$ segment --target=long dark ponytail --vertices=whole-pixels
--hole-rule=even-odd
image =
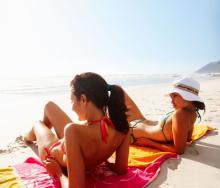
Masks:
[[[129,130],[129,126],[126,113],[127,109],[125,103],[124,94],[123,90],[120,86],[114,85],[108,85],[106,81],[99,75],[95,73],[90,72],[86,72],[79,75],[76,75],[70,84],[71,85],[73,94],[79,99],[82,94],[86,95],[87,99],[92,101],[96,107],[102,110],[105,115],[109,115],[110,118],[115,126],[116,130],[117,130],[123,133],[127,133]]]
[[[201,120],[201,116],[199,112],[199,110],[203,110],[205,114],[206,108],[205,103],[203,102],[196,101],[192,101],[193,104],[196,108],[197,117],[199,118],[199,123]]]
[[[197,110],[204,110],[205,113],[206,108],[205,107],[205,103],[203,102],[196,101],[192,101],[194,106],[195,106]]]
[[[109,114],[110,118],[115,125],[117,125],[116,128],[119,131],[125,133],[127,133],[129,129],[129,125],[127,119],[126,111],[128,110],[125,104],[125,100],[124,93],[123,89],[120,86],[116,85],[111,85],[109,86],[110,94],[108,105]]]

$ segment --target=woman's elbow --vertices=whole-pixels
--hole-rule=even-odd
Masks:
[[[185,150],[185,148],[177,148],[176,147],[175,152],[180,155],[184,154]]]
[[[184,150],[182,151],[183,150],[175,152],[180,155],[184,154]]]

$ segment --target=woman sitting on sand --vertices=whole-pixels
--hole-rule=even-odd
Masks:
[[[127,114],[129,122],[133,123],[131,131],[132,144],[143,146],[147,146],[155,148],[164,151],[174,152],[179,154],[183,154],[186,148],[187,142],[191,140],[194,123],[199,115],[198,110],[205,110],[205,105],[201,98],[198,96],[200,87],[199,83],[195,80],[191,78],[184,78],[173,82],[173,85],[169,92],[174,109],[174,111],[167,113],[159,123],[154,121],[150,121],[144,118],[144,117],[132,99],[125,93],[125,98],[127,107],[129,110]]]
[[[49,173],[60,177],[62,187],[85,187],[85,171],[93,169],[102,162],[106,161],[110,168],[118,174],[122,174],[126,172],[128,163],[129,133],[129,126],[126,114],[127,109],[125,103],[123,91],[119,86],[114,85],[110,87],[102,77],[94,73],[87,72],[76,76],[71,82],[71,92],[72,110],[76,112],[80,120],[86,121],[85,125],[80,125],[73,123],[71,119],[53,102],[48,102],[45,107],[43,120],[33,126],[32,130],[23,138],[27,141],[36,141],[38,146],[39,155],[46,165]],[[106,160],[116,151],[116,158],[115,163],[110,163]],[[63,167],[67,168],[68,179],[63,175],[62,170]],[[51,127],[55,129],[56,135],[51,131]]]

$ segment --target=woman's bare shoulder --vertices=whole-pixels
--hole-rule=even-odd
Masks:
[[[172,117],[172,122],[176,122],[177,124],[178,125],[184,126],[182,124],[186,125],[186,121],[188,121],[191,117],[190,113],[183,109],[179,109],[175,111]]]
[[[64,130],[64,134],[67,136],[70,135],[70,136],[74,134],[80,134],[80,131],[81,133],[86,126],[74,123],[70,123],[66,125]]]
[[[173,126],[180,127],[184,128],[182,127],[184,127],[188,129],[190,125],[190,128],[193,124],[195,119],[195,115],[191,112],[187,111],[183,109],[179,109],[174,112],[176,113],[174,113],[172,118]]]
[[[181,118],[189,117],[190,113],[191,112],[184,110],[186,109],[179,109],[175,110],[175,112],[173,113],[173,117],[183,119]]]
[[[99,126],[90,126],[79,124],[72,123],[68,124],[65,128],[65,132],[64,130],[66,136],[70,135],[69,136],[70,140],[73,136],[74,134],[77,138],[81,138],[79,139],[86,141],[84,140],[94,139],[92,138],[97,137],[97,135],[100,131],[100,130]]]
[[[70,122],[72,123],[68,123],[65,127],[65,130],[70,130],[77,129],[81,129],[83,127],[88,127],[85,125],[74,123]]]

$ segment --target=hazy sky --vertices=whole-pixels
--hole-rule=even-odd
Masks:
[[[137,73],[151,74],[158,73],[188,73],[193,72],[204,65],[212,61],[220,60],[220,0],[181,0],[95,0],[6,0],[0,0],[0,75],[47,74],[55,74],[68,75],[74,73],[88,71],[93,71],[104,74]]]

